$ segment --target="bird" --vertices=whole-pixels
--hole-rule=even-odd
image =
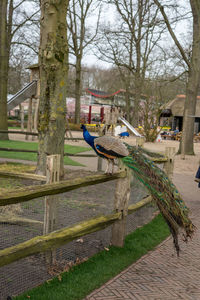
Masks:
[[[176,187],[168,177],[164,171],[160,168],[151,160],[151,156],[160,155],[152,153],[145,149],[141,147],[136,147],[126,144],[129,151],[129,156],[122,158],[123,163],[128,167],[133,170],[134,175],[139,181],[143,183],[145,187],[149,190],[153,200],[156,204],[168,226],[173,238],[173,243],[178,257],[179,256],[180,250],[178,236],[180,229],[183,231],[183,241],[186,242],[191,239],[197,227],[192,223],[192,221],[189,217],[189,209],[184,202],[179,192]]]
[[[118,158],[122,158],[128,156],[126,155],[130,155],[128,150],[124,143],[123,144],[120,140],[113,137],[104,135],[99,137],[90,135],[85,125],[83,123],[80,128],[83,129],[83,135],[84,139],[93,149],[97,154],[99,156],[107,160],[108,164],[105,173],[108,174],[113,174],[114,168],[114,160]],[[110,169],[110,164],[112,167],[111,171]]]
[[[141,147],[132,146],[126,143],[124,143],[110,136],[100,136],[102,137],[91,136],[84,125],[82,125],[84,139],[95,151],[101,157],[105,158],[109,161],[113,162],[115,158],[119,158],[126,167],[132,170],[133,174],[149,191],[152,197],[152,199],[156,204],[168,226],[173,238],[173,243],[178,257],[181,249],[180,248],[178,238],[179,230],[183,230],[183,241],[186,242],[192,237],[196,228],[189,216],[189,210],[176,187],[168,177],[165,172],[154,163],[151,158],[160,156],[163,157],[163,155],[149,151]]]

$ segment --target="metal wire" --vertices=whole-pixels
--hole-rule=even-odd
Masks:
[[[60,271],[66,270],[78,261],[82,261],[109,246],[111,238],[111,226],[103,230],[84,236],[65,245],[57,249],[55,253],[55,262],[54,266],[47,265],[44,258],[44,254],[34,255],[0,268],[0,299],[5,300],[8,295],[15,296],[44,282],[54,276]],[[56,229],[64,228],[96,216],[111,213],[113,209],[115,182],[109,182],[82,188],[66,193],[53,196],[58,200],[58,220]],[[0,215],[8,216],[8,221],[4,223],[0,222],[0,249],[4,249],[13,245],[16,245],[39,235],[43,235],[44,203],[44,196],[15,206],[6,206],[0,209]],[[156,208],[148,205],[127,217],[127,233],[131,232],[151,219]],[[130,204],[136,203],[144,197],[147,193],[141,185],[133,180],[131,188],[131,195]],[[39,223],[26,223],[24,219],[35,220]],[[16,219],[16,223],[9,220],[9,216]],[[24,186],[24,179],[22,183]]]

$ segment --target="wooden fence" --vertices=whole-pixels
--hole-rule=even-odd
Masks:
[[[0,133],[16,134],[20,134],[28,136],[28,135],[33,136],[38,136],[38,133],[37,132],[25,131],[9,130],[0,130]],[[69,137],[71,138],[66,137],[63,139],[68,140],[85,140],[82,138],[77,138]]]
[[[137,203],[129,206],[130,190],[130,185],[131,177],[130,170],[121,166],[121,170],[111,176],[98,174],[81,178],[57,182],[58,178],[55,178],[51,180],[47,179],[48,183],[34,186],[30,186],[13,191],[0,194],[0,206],[10,205],[27,201],[43,196],[47,197],[66,192],[82,187],[110,181],[117,180],[114,204],[114,211],[112,214],[99,216],[65,228],[51,232],[51,229],[45,230],[45,234],[41,236],[37,236],[27,241],[5,249],[0,250],[0,267],[9,264],[18,260],[37,253],[45,252],[49,252],[77,238],[93,232],[101,230],[113,224],[111,241],[113,245],[123,247],[126,229],[126,221],[127,215],[135,211],[151,202],[152,198],[149,196],[143,199]],[[167,158],[163,159],[156,159],[157,163],[164,163],[164,167],[170,178],[173,171],[173,165],[175,149],[168,148],[166,151]],[[49,228],[47,223],[51,217],[51,212],[45,209],[46,216],[43,223],[44,228]],[[54,204],[57,199],[53,198],[49,201],[46,197],[45,200],[47,209],[52,210],[48,207]],[[35,175],[35,179],[44,181],[44,176],[39,177],[39,175],[30,174],[29,178],[33,178]],[[21,174],[17,173],[12,175],[14,176],[24,178],[28,178],[29,174]],[[48,172],[56,172],[48,166],[47,177],[53,178],[54,175],[50,174],[48,176]],[[53,160],[55,159],[60,160],[54,155],[49,158]],[[56,163],[52,161],[52,165],[56,165]],[[55,217],[54,215],[52,220],[55,221]],[[7,171],[5,176],[9,176]],[[0,175],[4,176],[2,171]],[[59,172],[57,169],[57,175]]]

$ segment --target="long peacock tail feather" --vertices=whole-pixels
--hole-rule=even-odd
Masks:
[[[148,157],[154,156],[154,154],[142,148],[137,148],[126,144],[130,154],[126,157],[122,158],[123,163],[127,166],[132,169],[136,178],[144,184],[150,192],[153,198],[165,220],[168,225],[173,238],[174,245],[178,256],[180,250],[178,240],[178,233],[180,227],[185,231],[184,237],[184,241],[187,242],[188,238],[191,238],[194,232],[195,227],[191,221],[188,216],[189,210],[186,206],[174,184],[170,180],[167,176],[165,172],[155,165]]]

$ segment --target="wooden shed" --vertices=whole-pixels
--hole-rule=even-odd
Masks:
[[[186,96],[184,95],[177,95],[176,98],[167,103],[163,112],[161,115],[161,119],[162,117],[166,117],[165,114],[166,110],[167,111],[169,115],[167,115],[172,117],[171,123],[172,131],[173,129],[174,131],[177,126],[181,132],[183,124],[183,117],[185,100]],[[196,133],[200,132],[200,96],[197,96],[196,115],[195,113],[194,119],[195,117],[195,125],[194,129],[195,133]]]

